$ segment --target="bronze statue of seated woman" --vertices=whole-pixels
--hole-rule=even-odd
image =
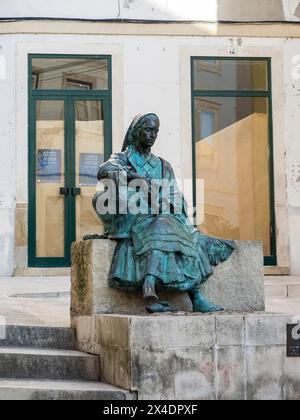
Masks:
[[[145,299],[150,300],[147,312],[165,312],[174,310],[167,303],[159,300],[158,295],[160,291],[174,291],[187,292],[191,299],[194,312],[213,312],[223,310],[219,306],[208,302],[197,288],[213,274],[212,267],[228,259],[234,249],[234,242],[209,237],[196,230],[186,214],[184,198],[177,188],[173,188],[168,196],[163,196],[162,189],[158,188],[156,192],[159,204],[154,212],[151,194],[160,181],[164,180],[174,185],[175,177],[172,167],[168,162],[152,154],[151,149],[157,138],[160,124],[159,119],[154,113],[136,116],[127,131],[122,152],[113,154],[109,160],[100,166],[97,179],[102,182],[109,180],[115,182],[118,198],[117,211],[113,214],[99,210],[99,202],[107,192],[107,188],[95,194],[92,205],[105,226],[105,237],[116,240],[117,244],[110,272],[109,286],[128,292],[142,292]],[[139,193],[138,207],[147,210],[142,212],[131,211],[129,204],[133,194]],[[125,186],[129,186],[125,196],[119,191],[124,190],[124,174],[126,179]],[[169,205],[170,212],[163,209],[163,203]],[[136,189],[135,186],[140,182],[143,186]]]

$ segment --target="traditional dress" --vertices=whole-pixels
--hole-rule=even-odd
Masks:
[[[156,280],[155,287],[158,291],[180,291],[184,292],[194,290],[211,276],[213,272],[212,267],[228,259],[234,249],[234,243],[230,241],[209,237],[196,230],[184,212],[180,214],[160,214],[154,215],[150,214],[110,216],[110,223],[106,223],[109,238],[114,239],[118,241],[111,268],[109,279],[109,286],[131,292],[141,291],[145,277],[149,275],[154,276]],[[167,161],[155,156],[151,153],[147,156],[141,155],[132,143],[123,152],[112,155],[110,159],[99,168],[98,179],[110,178],[117,181],[120,173],[130,170],[146,178],[158,180],[166,179],[171,182],[175,181],[173,169]],[[183,204],[185,199],[181,196]]]

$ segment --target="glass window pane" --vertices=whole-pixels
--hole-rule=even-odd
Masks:
[[[95,59],[59,58],[32,58],[32,89],[69,89],[92,90],[101,90],[108,89],[108,59]]]
[[[204,223],[198,228],[203,232],[212,236],[238,240],[262,240],[264,244],[264,252],[266,256],[271,255],[270,231],[271,221],[270,198],[269,159],[268,99],[264,98],[199,97],[195,99],[196,161],[196,167],[197,179],[205,179],[205,216]],[[214,125],[210,124],[202,114],[205,112],[214,114]],[[207,124],[203,129],[202,124]]]
[[[65,186],[65,167],[64,140],[65,136],[64,117],[64,101],[41,100],[36,102],[36,257],[64,257],[65,253],[64,249],[65,237],[65,203],[64,196],[60,195],[60,188]]]
[[[251,90],[264,91],[268,91],[268,64],[267,60],[221,60],[198,59],[194,61],[194,90],[207,90],[220,91],[231,90],[246,91]]]
[[[81,241],[85,234],[92,233],[103,233],[103,228],[91,204],[94,195],[96,191],[97,179],[97,174],[100,164],[104,162],[104,124],[103,105],[102,101],[90,100],[88,101],[75,101],[76,132],[76,186],[81,189],[81,193],[76,199],[76,233],[77,241]]]
[[[215,114],[212,112],[207,110],[203,110],[201,113],[201,139],[208,137],[214,133],[215,129]]]

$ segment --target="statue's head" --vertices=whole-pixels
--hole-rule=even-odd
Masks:
[[[152,113],[136,116],[130,126],[127,132],[122,150],[124,151],[129,145],[134,145],[140,148],[145,149],[153,146],[157,138],[159,130],[160,123],[159,119],[157,115]]]

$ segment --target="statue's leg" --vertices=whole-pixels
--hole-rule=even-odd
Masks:
[[[143,295],[144,299],[159,299],[156,293],[155,288],[155,283],[156,279],[155,276],[149,275],[147,275],[144,280],[143,289]]]
[[[200,293],[198,289],[194,289],[188,293],[191,299],[193,306],[193,312],[197,312],[208,313],[221,311],[225,310],[221,307],[213,304],[204,298],[202,294]]]

